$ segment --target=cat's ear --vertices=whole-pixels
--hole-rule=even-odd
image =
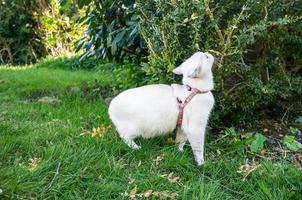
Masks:
[[[177,67],[176,67],[172,72],[178,75],[182,75],[183,73],[182,69],[182,65],[181,65]]]
[[[196,78],[200,76],[201,72],[201,66],[200,65],[196,65],[196,67],[191,67],[191,68],[186,75],[191,78]]]

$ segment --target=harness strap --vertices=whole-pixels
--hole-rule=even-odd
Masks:
[[[186,98],[184,102],[181,102],[181,101],[178,97],[177,100],[179,104],[179,112],[177,122],[177,127],[180,128],[182,124],[183,119],[183,115],[184,109],[186,106],[193,98],[195,96],[198,94],[203,94],[208,92],[210,91],[201,91],[196,88],[191,88],[190,86],[186,85],[186,86],[189,92],[190,91],[191,91],[190,95]]]

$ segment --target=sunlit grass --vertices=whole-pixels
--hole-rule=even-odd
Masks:
[[[14,71],[23,70],[27,70],[35,67],[32,65],[16,66],[4,65],[0,65],[0,70],[5,70]]]
[[[278,162],[264,159],[257,160],[258,168],[250,174],[243,180],[242,174],[238,173],[239,167],[245,163],[248,158],[251,163],[253,158],[244,154],[244,145],[225,146],[223,140],[217,144],[208,136],[206,151],[206,164],[200,168],[195,167],[190,147],[186,145],[184,153],[178,152],[176,147],[168,143],[167,139],[173,135],[147,140],[138,140],[143,149],[136,151],[129,149],[117,135],[107,115],[107,105],[97,96],[90,96],[89,92],[83,93],[84,89],[90,90],[87,86],[96,79],[106,86],[110,86],[110,76],[100,72],[80,70],[72,71],[63,69],[32,66],[10,68],[5,66],[0,68],[0,192],[0,198],[9,199],[130,199],[127,195],[136,185],[136,198],[141,199],[145,197],[138,197],[149,189],[156,193],[150,198],[156,199],[163,198],[165,194],[171,195],[176,193],[178,199],[294,199],[301,199],[302,180],[301,171],[293,165],[280,158]],[[105,132],[99,137],[92,137],[91,130],[100,126],[105,127]],[[60,102],[53,103],[39,102],[39,99],[46,96],[57,98]],[[171,177],[179,177],[176,182],[171,181]],[[74,93],[82,93],[85,95],[78,95]]]

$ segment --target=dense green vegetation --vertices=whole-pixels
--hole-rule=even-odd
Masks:
[[[35,66],[17,67],[0,67],[0,194],[2,199],[130,199],[129,195],[138,198],[149,193],[153,199],[175,197],[179,199],[301,199],[302,178],[299,166],[301,159],[298,152],[287,152],[287,146],[280,147],[272,142],[279,140],[268,137],[262,148],[256,143],[261,143],[263,136],[258,136],[254,139],[251,133],[230,128],[220,134],[213,129],[209,129],[206,145],[206,164],[201,168],[195,167],[189,146],[185,147],[185,151],[180,153],[169,136],[155,138],[151,140],[139,140],[142,146],[142,150],[136,151],[130,150],[117,135],[107,116],[107,106],[102,99],[116,92],[111,88],[126,81],[131,74],[130,67],[105,65],[99,65],[93,71],[81,70],[67,70],[68,66],[74,60],[58,59],[56,60],[47,60]],[[297,138],[301,136],[298,129],[293,128],[287,133]],[[115,73],[123,75],[116,84],[112,84],[112,76],[115,77]],[[112,67],[119,68],[113,73],[108,69]],[[115,90],[123,89],[117,86]],[[261,153],[257,148],[262,149]]]
[[[143,56],[147,55],[147,50],[146,52],[144,41],[140,35],[139,30],[139,18],[136,7],[135,0],[122,0],[117,1],[109,0],[98,1],[92,0],[79,0],[79,5],[86,8],[86,14],[81,19],[87,26],[86,34],[78,43],[77,50],[83,49],[86,51],[82,54],[81,59],[86,59],[92,57],[99,57],[103,59],[115,60],[119,62],[124,60],[139,61]],[[63,0],[64,3],[69,2],[68,0]]]
[[[49,55],[55,56],[73,52],[74,44],[79,38],[84,30],[81,24],[75,22],[81,15],[81,10],[79,10],[74,0],[70,0],[69,3],[64,6],[60,6],[58,0],[0,0],[0,64],[15,64],[34,63],[42,57]]]
[[[302,75],[302,27],[301,19],[302,0],[253,1],[217,0],[15,0],[0,0],[0,199],[141,199],[145,198],[166,199],[302,199]],[[106,102],[123,90],[147,84],[180,82],[180,77],[172,74],[172,70],[196,51],[207,51],[213,54],[216,60],[213,70],[215,81],[215,106],[211,116],[207,132],[206,151],[206,163],[200,168],[195,167],[190,147],[186,145],[184,153],[178,152],[174,142],[174,134],[149,140],[138,139],[143,149],[136,151],[129,149],[118,136],[108,117]]]
[[[154,82],[166,82],[172,79],[171,70],[194,52],[199,50],[208,51],[216,56],[215,85],[216,110],[218,115],[213,116],[216,123],[231,122],[235,124],[264,118],[285,118],[291,118],[301,114],[302,107],[301,103],[302,95],[301,87],[302,83],[301,75],[302,71],[302,52],[300,48],[302,44],[301,1],[218,1],[214,0],[186,1],[163,0],[155,1],[143,0],[139,2],[138,7],[141,18],[140,25],[142,34],[147,44],[149,51],[149,66],[146,73],[152,74]],[[250,113],[257,113],[255,116]]]
[[[41,57],[69,52],[74,48],[81,53],[80,61],[87,64],[75,64],[79,67],[93,68],[101,58],[102,62],[135,63],[141,67],[137,67],[129,81],[135,85],[125,84],[131,87],[151,83],[168,83],[179,81],[170,71],[195,51],[210,51],[216,58],[215,73],[215,97],[217,102],[212,120],[215,126],[234,125],[241,123],[246,123],[261,119],[278,119],[284,121],[289,121],[301,115],[302,81],[301,77],[302,55],[300,49],[302,42],[302,30],[300,9],[302,5],[300,1],[227,1],[205,0],[160,1],[108,0],[104,1],[94,0],[61,0],[59,5],[57,0],[32,1],[28,2],[18,0],[10,1],[2,0],[1,6],[0,29],[0,62],[13,64],[34,62]],[[16,12],[22,13],[15,20]],[[249,113],[257,113],[255,116]]]

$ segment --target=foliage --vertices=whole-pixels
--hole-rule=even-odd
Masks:
[[[109,63],[107,64],[102,64],[97,66],[96,69],[103,74],[103,78],[107,77],[106,78],[106,79],[110,85],[110,88],[113,92],[112,96],[116,95],[122,91],[131,88],[140,86],[147,82],[147,81],[142,70],[140,70],[140,66],[132,64],[127,63],[121,64]]]
[[[289,132],[293,134],[301,134],[301,131],[297,128],[293,127],[289,127]]]
[[[154,77],[153,82],[165,82],[174,80],[171,70],[195,51],[209,51],[217,57],[214,72],[216,86],[215,90],[216,106],[212,122],[219,123],[236,123],[240,121],[253,120],[262,116],[286,119],[290,115],[296,116],[302,109],[301,101],[302,95],[301,85],[302,61],[302,52],[299,50],[302,44],[301,32],[302,28],[300,11],[301,1],[291,1],[286,3],[280,0],[276,1],[228,1],[206,0],[184,0],[178,1],[172,0],[144,1],[140,0],[137,5],[141,18],[140,25],[141,33],[145,40],[149,51],[149,65],[145,70]],[[258,115],[250,115],[256,111]]]
[[[86,15],[81,19],[87,26],[86,34],[78,43],[77,50],[84,49],[85,51],[81,59],[85,59],[88,57],[99,57],[106,59],[120,61],[126,59],[139,59],[142,55],[146,54],[143,41],[139,34],[139,18],[137,14],[135,0],[107,0],[103,1],[97,0],[79,0],[80,7],[86,6]]]
[[[39,23],[36,16],[40,16],[42,13],[42,11],[46,9],[47,3],[45,0],[41,1],[21,0],[2,0],[0,4],[0,63],[29,63],[34,61],[38,58],[46,54],[46,50],[42,44],[40,35],[37,30],[39,29]]]
[[[102,84],[97,80],[93,79],[90,83],[84,84],[82,89],[86,91],[92,88],[95,89],[96,93],[100,92],[104,87],[107,91],[105,97],[112,97],[116,95],[122,91],[127,89],[140,86],[147,83],[148,79],[148,76],[146,77],[140,66],[135,64],[127,63],[105,63],[101,60],[97,60],[90,58],[80,61],[78,56],[69,57],[61,57],[53,58],[49,57],[42,60],[37,64],[35,66],[39,68],[59,69],[70,70],[86,70],[93,71],[102,77]]]
[[[262,156],[253,158],[243,150],[243,146],[236,143],[229,143],[229,137],[226,145],[222,140],[216,141],[213,134],[208,135],[206,149],[206,163],[201,169],[193,165],[191,149],[186,146],[183,153],[179,153],[176,146],[165,143],[168,137],[159,137],[147,140],[140,139],[143,149],[138,151],[134,151],[128,148],[118,136],[111,124],[107,112],[108,106],[102,101],[98,100],[92,101],[84,95],[71,95],[71,91],[75,88],[82,88],[83,83],[91,83],[97,80],[104,86],[115,83],[101,71],[83,70],[65,70],[55,66],[57,62],[52,63],[48,60],[51,67],[37,65],[24,67],[0,67],[0,177],[0,199],[130,199],[122,194],[131,192],[136,185],[136,194],[141,194],[145,191],[152,190],[153,194],[149,199],[159,199],[155,192],[162,194],[176,192],[178,195],[177,199],[213,199],[217,200],[236,199],[301,199],[302,178],[300,169],[288,160],[293,156],[289,154],[283,155],[275,154],[271,157]],[[39,100],[45,96],[54,97],[61,101],[53,105]],[[243,166],[249,166],[246,162],[253,166],[252,159],[258,167],[253,171],[247,167],[242,171],[250,174],[246,175],[236,172]],[[101,137],[94,137],[91,132],[100,126]],[[177,182],[172,180],[178,177]],[[143,199],[137,195],[137,199]]]
[[[24,63],[32,63],[38,61],[36,60],[47,55],[57,55],[61,53],[67,53],[72,51],[74,40],[77,40],[82,33],[83,28],[79,25],[75,23],[80,11],[73,5],[72,6],[60,7],[57,0],[1,0],[0,5],[0,63],[9,63],[13,64]]]
[[[257,153],[258,152],[262,150],[264,146],[264,142],[266,141],[266,137],[259,133],[256,133],[253,140],[252,141],[250,145],[251,152]]]
[[[298,123],[302,124],[302,116],[299,116],[295,121]]]
[[[292,136],[286,135],[285,137],[284,135],[283,142],[286,146],[289,149],[293,151],[296,151],[302,148],[302,144],[296,140],[294,136]]]
[[[227,128],[225,131],[225,135],[228,136],[235,136],[237,133],[234,127],[229,127],[231,128]]]
[[[76,22],[84,12],[76,6],[75,0],[71,1],[70,5],[66,4],[64,6],[60,6],[58,0],[48,0],[48,5],[47,9],[43,13],[43,14],[39,19],[41,25],[39,30],[41,34],[42,42],[44,47],[47,51],[47,55],[56,56],[64,54],[72,54],[74,51],[75,41],[79,40],[84,30],[84,26]]]

